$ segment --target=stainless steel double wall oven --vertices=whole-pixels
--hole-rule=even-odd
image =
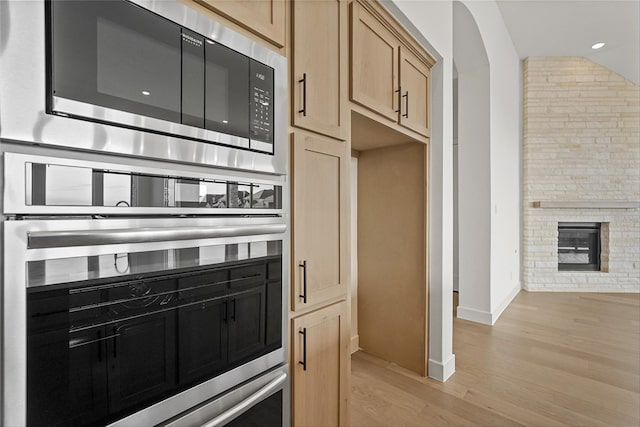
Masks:
[[[0,150],[2,158],[1,416],[0,424],[11,426],[289,425],[290,406],[288,368],[286,361],[290,197],[289,193],[286,124],[287,92],[286,59],[177,1],[11,0],[0,2]]]

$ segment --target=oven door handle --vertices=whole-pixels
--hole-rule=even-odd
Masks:
[[[209,421],[202,425],[202,427],[214,427],[221,426],[236,418],[267,397],[282,385],[287,380],[287,373],[283,372],[277,377],[266,385],[250,396],[242,401]]]
[[[181,227],[159,228],[115,229],[85,230],[57,231],[36,231],[28,233],[28,248],[33,249],[120,244],[189,240],[229,237],[276,234],[286,232],[286,224],[254,224],[252,225],[216,226],[208,227]]]

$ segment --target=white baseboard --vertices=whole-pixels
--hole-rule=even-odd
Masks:
[[[496,308],[493,312],[483,311],[461,306],[458,306],[457,311],[457,318],[493,326],[503,312],[522,289],[518,286],[512,290]]]
[[[356,335],[351,337],[350,345],[350,349],[351,355],[360,349],[359,344],[359,335]]]
[[[562,287],[529,287],[525,285],[523,289],[528,292],[547,292],[584,293],[640,293],[640,287],[623,289],[621,288],[593,287],[587,287],[589,288],[582,287],[578,288]]]
[[[457,317],[461,319],[471,321],[488,325],[493,325],[491,312],[478,310],[461,306],[457,306]]]
[[[428,375],[429,377],[439,381],[444,382],[455,372],[455,355],[451,355],[451,357],[447,361],[443,363],[429,359],[428,362]]]

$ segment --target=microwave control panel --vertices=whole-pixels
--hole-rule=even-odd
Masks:
[[[273,104],[272,100],[273,94],[273,69],[255,61],[251,61],[250,71],[251,75],[250,82],[251,87],[250,118],[250,139],[272,144],[273,142]]]

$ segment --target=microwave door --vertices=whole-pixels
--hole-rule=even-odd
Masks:
[[[208,40],[205,46],[205,127],[210,130],[222,133],[234,135],[241,138],[243,148],[249,148],[249,66],[250,62],[249,58],[222,45]]]
[[[181,27],[128,2],[98,1],[83,2],[59,0],[48,3],[52,18],[50,28],[52,54],[52,96],[88,104],[179,123],[181,118]]]

